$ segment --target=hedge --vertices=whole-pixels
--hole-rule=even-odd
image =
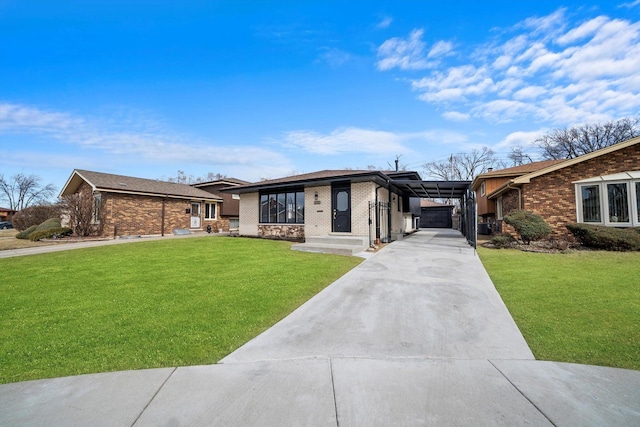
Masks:
[[[587,224],[568,224],[567,227],[572,234],[586,247],[614,251],[640,251],[640,228],[634,228],[624,229]]]
[[[31,241],[38,241],[42,239],[55,238],[60,237],[67,236],[72,234],[72,230],[69,228],[65,228],[60,227],[56,228],[51,228],[43,230],[35,231],[28,236]]]
[[[38,225],[33,225],[21,232],[16,235],[16,238],[23,239],[31,239],[31,235],[36,232],[44,231],[52,229],[61,229],[61,222],[59,218],[50,218]],[[34,240],[40,240],[39,238]]]

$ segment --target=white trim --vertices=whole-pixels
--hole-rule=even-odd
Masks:
[[[609,179],[615,177],[621,177],[623,174],[614,174],[606,176],[591,178],[575,182],[576,218],[578,223],[610,226],[611,227],[635,227],[640,226],[640,220],[638,208],[638,190],[637,184],[640,184],[640,179]],[[627,213],[629,216],[629,221],[623,222],[611,221],[609,209],[610,204],[609,199],[608,185],[612,184],[624,184],[627,192]],[[600,215],[601,221],[597,222],[585,222],[583,212],[582,188],[598,186],[598,192],[600,199]],[[637,175],[625,175],[630,177]],[[607,179],[600,179],[606,177]]]

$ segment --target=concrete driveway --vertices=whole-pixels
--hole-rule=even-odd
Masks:
[[[508,425],[594,425],[640,425],[640,372],[535,360],[474,252],[456,230],[424,230],[406,239],[393,243],[332,284],[285,319],[214,365],[109,373],[0,385],[0,425],[211,426],[271,426]]]

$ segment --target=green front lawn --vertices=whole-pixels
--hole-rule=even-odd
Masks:
[[[640,369],[640,252],[627,253],[596,251],[583,251],[566,254],[546,254],[522,252],[517,250],[496,250],[479,248],[478,253],[491,278],[537,359],[559,361],[634,369]]]
[[[97,372],[214,363],[282,318],[360,262],[359,258],[292,252],[288,242],[238,238],[204,237],[131,243],[24,257],[0,259],[0,383]]]

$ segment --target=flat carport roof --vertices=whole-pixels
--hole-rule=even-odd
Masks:
[[[394,179],[391,184],[410,197],[449,199],[462,199],[467,193],[467,191],[470,187],[471,181],[426,181]]]

